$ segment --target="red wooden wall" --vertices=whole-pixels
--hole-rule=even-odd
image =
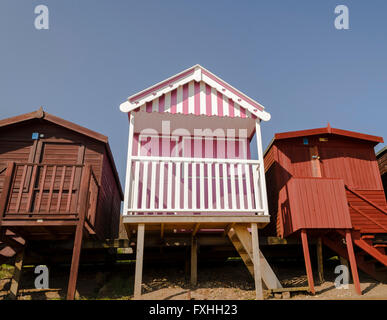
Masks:
[[[381,205],[385,205],[385,200],[381,199],[381,195],[385,196],[373,147],[376,143],[344,136],[328,134],[320,135],[289,138],[275,140],[265,154],[265,166],[267,185],[269,208],[272,222],[262,231],[267,235],[285,235],[292,227],[285,225],[289,222],[283,220],[284,210],[289,209],[289,187],[295,187],[289,182],[293,178],[314,177],[317,182],[318,177],[338,179],[342,179],[343,183],[351,188],[365,193],[372,194],[372,198]],[[355,227],[370,230],[381,229],[374,226],[369,227],[370,219],[362,218],[350,208],[351,219]],[[326,195],[325,200],[332,207],[336,205],[334,200]],[[341,210],[341,221],[345,221],[345,213]],[[315,220],[318,216],[310,214],[310,217]],[[348,201],[355,200],[347,196]],[[319,225],[318,218],[314,224]],[[363,202],[362,207],[367,206]],[[301,201],[303,196],[299,195]],[[292,190],[294,198],[296,196]],[[337,226],[342,225],[338,222]]]

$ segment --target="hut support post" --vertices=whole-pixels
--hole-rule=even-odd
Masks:
[[[82,175],[80,187],[79,208],[79,219],[76,227],[76,231],[74,241],[73,252],[70,273],[69,281],[68,283],[67,300],[74,300],[75,296],[77,279],[78,275],[79,266],[82,243],[86,213],[88,209],[89,188],[89,184],[91,176],[91,166],[87,164],[84,168]]]
[[[15,166],[15,162],[9,162],[7,166],[7,168],[4,175],[3,185],[3,189],[0,195],[0,229],[1,231],[2,220],[6,211],[7,203],[8,198],[11,187],[12,180],[12,176]],[[5,229],[4,231],[3,229],[4,233],[5,235]]]
[[[303,251],[306,269],[307,276],[308,280],[309,289],[312,294],[315,294],[313,275],[310,257],[309,248],[308,244],[307,233],[305,229],[301,229],[301,236]]]
[[[317,240],[317,254],[318,272],[319,280],[320,284],[324,283],[325,280],[324,279],[323,260],[322,245],[322,239],[320,236]]]
[[[139,299],[141,296],[142,270],[143,272],[143,261],[144,243],[145,225],[143,224],[138,224],[136,254],[135,280],[134,295],[134,299]]]
[[[23,247],[16,255],[15,260],[14,271],[13,276],[11,282],[9,297],[12,300],[17,298],[19,287],[21,280],[21,275],[24,257],[25,248]]]
[[[263,300],[262,280],[261,269],[260,261],[259,246],[259,241],[257,224],[256,223],[252,223],[251,225],[252,239],[253,258],[254,270],[254,275],[256,294],[256,300]]]
[[[196,286],[197,284],[197,248],[198,250],[197,243],[197,238],[193,236],[191,239],[191,284],[192,286]]]
[[[353,247],[351,232],[350,230],[346,230],[346,241],[350,266],[351,266],[352,276],[355,288],[357,294],[360,295],[362,294],[360,286],[360,284],[357,267],[356,260]]]

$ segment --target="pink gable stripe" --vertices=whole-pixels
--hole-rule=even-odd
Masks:
[[[146,112],[152,112],[152,107],[153,101],[150,101],[146,103]]]
[[[206,75],[210,78],[215,81],[222,86],[242,99],[245,100],[251,104],[259,110],[263,110],[262,106],[259,105],[253,101],[249,98],[245,96],[243,96],[234,89],[222,81],[221,81],[211,74],[207,72],[208,71],[202,69],[202,73]]]
[[[206,84],[206,114],[207,116],[211,116],[212,114],[212,105],[211,92],[211,88],[210,86]]]
[[[163,95],[159,97],[159,112],[164,112],[165,102],[165,95]]]
[[[176,113],[177,109],[177,89],[176,89],[171,92],[171,113],[174,114]]]
[[[239,106],[240,112],[240,117],[242,118],[246,118],[246,112],[245,108],[244,108],[241,106]]]
[[[130,99],[130,102],[134,103],[133,102],[144,97],[150,93],[155,92],[167,86],[172,84],[176,81],[177,81],[186,76],[194,72],[194,68],[191,68],[185,72],[159,84],[152,87],[142,93],[140,93],[134,96]]]
[[[223,116],[223,95],[219,92],[217,92],[217,102],[218,112],[218,116]]]
[[[184,85],[183,86],[183,114],[188,114],[189,109],[188,104],[188,83]]]
[[[194,84],[194,107],[195,115],[200,115],[200,83],[195,81]]]
[[[228,105],[229,109],[229,117],[234,117],[234,103],[230,98],[229,100],[229,107]]]

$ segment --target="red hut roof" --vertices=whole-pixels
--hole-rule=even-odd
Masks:
[[[310,129],[306,130],[294,131],[280,133],[276,133],[273,140],[278,140],[292,138],[309,136],[325,134],[330,134],[343,136],[352,138],[357,139],[373,142],[375,145],[379,143],[383,143],[384,141],[382,137],[365,134],[352,131],[344,130],[336,128],[332,128],[328,123],[327,127],[322,128]]]

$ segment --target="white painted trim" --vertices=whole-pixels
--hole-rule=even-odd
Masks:
[[[267,193],[265,177],[264,164],[263,150],[262,143],[262,139],[260,126],[260,122],[257,118],[256,123],[256,131],[257,149],[259,165],[259,176],[261,195],[262,204],[265,214],[268,215],[268,204]]]
[[[126,175],[125,184],[124,205],[124,210],[123,214],[125,215],[127,211],[126,211],[129,205],[131,188],[131,183],[132,159],[131,161],[133,147],[134,125],[134,114],[132,113],[131,112],[129,122],[128,139],[128,143],[127,162]]]
[[[208,163],[227,163],[225,164],[231,163],[235,164],[238,163],[249,164],[253,164],[259,166],[260,166],[260,161],[258,160],[246,159],[231,159],[209,158],[199,158],[177,157],[166,157],[144,156],[132,156],[132,162],[133,160],[142,161],[152,161],[175,162],[185,162]]]
[[[178,215],[157,215],[153,216],[149,215],[145,216],[137,215],[128,216],[123,219],[123,224],[152,223],[195,223],[199,222],[206,223],[247,223],[251,222],[260,223],[266,223],[270,222],[270,217],[266,216],[248,215],[244,215],[240,214],[236,215],[194,215],[180,214]]]

